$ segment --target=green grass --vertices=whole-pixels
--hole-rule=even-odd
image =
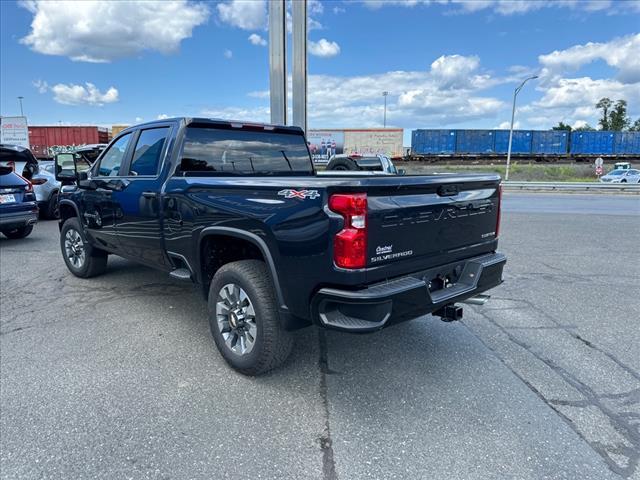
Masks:
[[[582,164],[561,165],[545,164],[519,164],[515,162],[511,164],[509,179],[511,181],[587,182],[598,181],[593,166]],[[504,179],[506,165],[445,165],[429,164],[418,162],[407,162],[398,164],[398,168],[404,168],[408,174],[420,174],[438,172],[473,173],[499,173]]]

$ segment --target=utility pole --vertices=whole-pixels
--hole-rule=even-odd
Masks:
[[[384,98],[384,112],[383,123],[383,127],[386,128],[386,123],[387,103],[387,97],[389,93],[388,91],[383,91],[382,94]]]
[[[307,134],[307,75],[308,71],[307,62],[307,0],[292,1],[292,114],[292,124],[301,128]]]
[[[512,143],[514,123],[515,112],[516,104],[516,99],[518,94],[523,87],[527,81],[538,78],[537,74],[536,76],[527,77],[514,91],[512,111],[510,130],[508,146],[507,161],[506,166],[505,177],[505,181],[507,181],[509,176],[510,163],[512,147]]]
[[[286,63],[286,6],[284,0],[269,0],[269,41],[270,87],[270,108],[271,124],[287,125],[287,86]]]
[[[21,115],[22,116],[24,117],[23,108],[23,96],[18,96],[19,103]]]

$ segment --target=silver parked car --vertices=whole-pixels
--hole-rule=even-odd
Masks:
[[[54,165],[54,161],[40,161],[38,172],[34,174],[31,179],[42,218],[56,219],[59,217],[58,202],[58,192],[60,191],[61,183],[55,179]]]
[[[600,178],[600,182],[607,183],[640,183],[640,170],[634,169],[616,169],[609,172],[605,175]]]

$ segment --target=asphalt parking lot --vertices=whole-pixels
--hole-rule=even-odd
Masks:
[[[68,274],[59,252],[57,223],[43,221],[25,240],[0,240],[0,478],[159,478],[317,478],[321,479],[394,478],[640,479],[640,294],[640,196],[505,194],[501,249],[508,257],[504,283],[485,307],[465,307],[465,321],[447,325],[431,316],[361,337],[310,328],[297,333],[295,352],[283,368],[259,378],[246,378],[227,368],[210,338],[205,302],[194,288],[122,259],[110,258],[106,275],[85,281]]]

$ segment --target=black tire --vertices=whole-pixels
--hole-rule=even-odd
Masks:
[[[82,227],[77,217],[71,217],[65,221],[60,234],[60,243],[62,255],[66,265],[70,272],[76,276],[82,278],[87,278],[96,276],[101,274],[106,270],[108,256],[107,252],[96,248],[90,245],[85,235]],[[65,243],[68,233],[72,230],[77,232],[82,241],[82,249],[84,253],[84,259],[78,264],[73,264],[67,253]]]
[[[349,158],[340,157],[342,158],[335,158],[330,161],[327,165],[326,170],[331,171],[356,171],[361,170],[355,161]]]
[[[27,225],[10,230],[3,230],[2,233],[7,237],[11,239],[19,239],[27,237],[31,233],[33,229],[33,225]]]
[[[269,272],[264,262],[257,260],[243,260],[229,263],[221,267],[214,276],[210,286],[208,299],[210,328],[217,347],[226,362],[233,368],[246,375],[256,376],[275,368],[282,364],[290,354],[293,344],[293,339],[290,333],[282,328],[274,289]],[[223,287],[229,284],[238,285],[246,294],[255,312],[255,324],[257,331],[252,350],[243,354],[234,352],[226,343],[217,320],[216,307]]]
[[[51,196],[47,204],[46,211],[44,212],[47,219],[58,219],[59,217],[58,192],[54,192]]]

